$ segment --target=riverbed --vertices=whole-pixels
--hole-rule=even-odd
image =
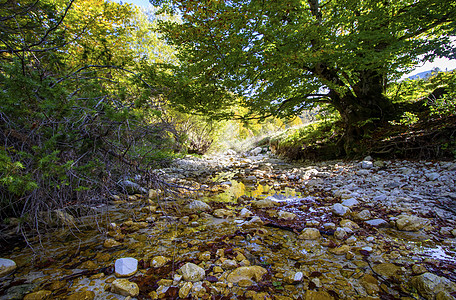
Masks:
[[[317,163],[290,163],[259,153],[241,156],[229,153],[201,159],[190,157],[176,161],[172,167],[156,171],[169,184],[145,194],[119,194],[113,197],[78,229],[70,229],[61,226],[32,242],[34,247],[18,247],[0,256],[15,262],[18,268],[0,279],[0,299],[284,299],[455,299],[456,291],[456,185],[456,162],[385,160],[368,157],[360,161],[332,161]],[[116,261],[126,269],[137,267],[124,274]]]

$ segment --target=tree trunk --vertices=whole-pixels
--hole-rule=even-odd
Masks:
[[[394,108],[391,100],[384,95],[384,86],[383,77],[374,71],[361,72],[360,80],[358,84],[352,87],[354,92],[341,95],[335,92],[331,92],[331,100],[335,107],[339,112],[341,116],[344,128],[344,133],[342,141],[346,155],[361,150],[356,148],[355,143],[364,137],[385,121],[394,117]]]

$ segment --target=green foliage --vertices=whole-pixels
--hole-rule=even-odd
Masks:
[[[164,43],[160,44],[160,53],[155,53],[153,43],[147,48],[140,48],[140,43],[147,43],[152,40],[157,41],[151,22],[144,13],[131,6],[100,0],[83,0],[77,1],[55,0],[9,2],[0,5],[0,14],[3,20],[0,26],[0,140],[5,147],[0,150],[0,220],[9,217],[20,217],[34,227],[41,223],[26,218],[26,214],[36,216],[38,211],[59,209],[71,204],[88,204],[92,201],[97,201],[115,188],[115,182],[121,177],[130,176],[167,163],[175,156],[168,130],[160,126],[152,116],[159,117],[166,99],[161,73],[165,71],[153,60],[173,60],[172,49]],[[145,36],[139,43],[135,32],[140,27]]]
[[[326,102],[340,113],[347,136],[364,133],[359,124],[368,128],[375,123],[363,122],[370,119],[388,120],[395,112],[389,99],[384,95],[385,79],[394,79],[421,61],[437,56],[454,56],[449,40],[454,31],[456,10],[453,1],[447,0],[394,1],[360,1],[354,0],[312,1],[221,1],[157,0],[152,3],[164,5],[166,12],[179,12],[182,22],[162,22],[160,27],[167,40],[179,49],[178,58],[181,63],[174,73],[178,76],[174,83],[171,99],[179,108],[220,117],[233,118],[232,105],[241,105],[248,108],[246,116],[266,116],[275,115],[280,117],[299,114],[303,111]]]
[[[409,112],[404,112],[399,121],[398,122],[394,121],[390,121],[390,124],[394,125],[398,125],[407,126],[409,127],[415,124],[419,121],[419,116],[418,118],[417,114]]]

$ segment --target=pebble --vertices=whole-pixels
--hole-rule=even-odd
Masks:
[[[114,293],[126,296],[136,297],[139,293],[139,288],[137,284],[126,279],[117,279],[112,282],[111,291]]]
[[[12,260],[4,258],[0,258],[0,278],[5,276],[11,273],[17,268],[16,263]]]
[[[202,268],[195,264],[191,263],[186,263],[185,265],[180,268],[180,273],[181,272],[184,279],[184,280],[188,281],[195,282],[202,280],[205,276],[205,272]]]

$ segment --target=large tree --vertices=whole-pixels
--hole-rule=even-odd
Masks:
[[[312,106],[327,103],[339,112],[345,128],[345,140],[346,144],[365,133],[372,123],[391,117],[395,109],[384,93],[387,82],[417,63],[438,56],[455,56],[450,41],[455,32],[456,2],[449,0],[292,0],[277,1],[255,0],[207,0],[203,1],[187,0],[158,0],[153,2],[181,15],[182,22],[166,22],[162,24],[162,31],[169,41],[180,48],[180,66],[177,73],[180,77],[181,85],[175,85],[174,100],[176,104],[204,113],[219,113],[233,104],[233,94],[244,96],[240,103],[250,108],[252,113],[259,115],[271,114],[281,116],[295,114]]]

